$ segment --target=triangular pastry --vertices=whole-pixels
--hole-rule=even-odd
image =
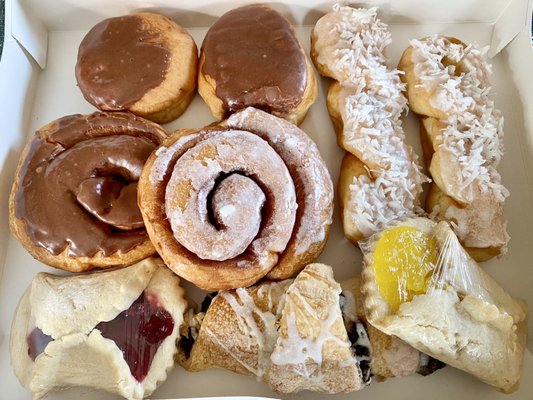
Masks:
[[[12,327],[10,345],[12,363],[15,374],[24,386],[32,391],[34,398],[42,398],[50,391],[72,386],[84,386],[109,391],[130,399],[140,399],[152,393],[165,378],[174,363],[173,356],[176,351],[175,343],[186,306],[179,280],[159,259],[151,258],[124,269],[76,276],[64,277],[41,273],[36,276],[22,298],[16,311]]]
[[[208,295],[202,304],[200,312],[189,311],[182,329],[177,360],[186,370],[197,371],[212,367],[224,368],[240,374],[253,375],[265,381],[275,392],[290,393],[306,390],[331,393],[349,392],[361,389],[370,383],[373,375],[379,380],[389,377],[406,375],[416,372],[427,375],[444,365],[420,353],[402,341],[384,334],[366,323],[359,286],[359,279],[352,279],[340,285],[334,280],[332,268],[323,264],[309,264],[296,278],[277,282],[264,281],[251,287]]]
[[[334,279],[331,267],[321,264],[311,264],[300,273],[287,291],[281,318],[278,338],[270,358],[271,363],[263,379],[276,391],[286,393],[308,390],[331,393],[348,392],[361,389],[364,385],[361,372],[357,360],[352,352],[350,343],[343,319],[339,301],[341,287]]]
[[[398,222],[381,232],[372,236],[362,247],[364,254],[363,286],[364,304],[369,323],[387,334],[397,336],[419,350],[445,363],[468,372],[503,392],[511,392],[517,388],[522,370],[522,362],[526,336],[525,323],[527,307],[522,300],[512,298],[474,261],[462,247],[447,222],[436,223],[426,218],[413,218]]]

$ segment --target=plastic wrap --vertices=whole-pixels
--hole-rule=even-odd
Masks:
[[[390,335],[395,335],[419,350],[441,361],[470,373],[501,391],[510,392],[517,388],[521,374],[523,353],[527,334],[525,322],[528,307],[522,300],[514,299],[475,262],[462,247],[448,223],[444,222],[436,223],[426,218],[413,218],[396,222],[381,232],[360,243],[364,256],[362,279],[362,290],[367,318],[372,325]]]
[[[332,268],[323,264],[309,264],[295,279],[278,282],[264,282],[248,288],[219,292],[213,299],[210,295],[203,303],[200,312],[189,314],[184,325],[177,358],[179,363],[190,371],[199,371],[213,367],[223,368],[240,374],[251,375],[263,380],[275,391],[283,393],[292,393],[304,390],[332,393],[349,392],[359,390],[370,384],[374,375],[380,378],[408,375],[417,372],[425,375],[443,366],[398,339],[390,337],[367,325],[359,289],[359,278],[350,279],[341,285],[334,280]]]
[[[42,398],[50,391],[73,386],[83,386],[109,391],[130,399],[140,399],[152,393],[167,376],[174,363],[175,346],[186,305],[178,278],[164,266],[160,260],[151,258],[124,269],[80,276],[62,277],[40,272],[34,279],[22,298],[16,311],[12,327],[10,347],[13,369],[20,382],[33,393],[34,398]]]

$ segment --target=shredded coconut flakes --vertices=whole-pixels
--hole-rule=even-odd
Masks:
[[[468,191],[475,183],[482,191],[493,190],[498,201],[502,201],[510,194],[501,182],[501,177],[496,169],[503,155],[503,118],[495,106],[491,96],[491,86],[488,79],[491,73],[491,67],[485,60],[488,47],[480,48],[475,44],[464,47],[460,44],[451,43],[446,37],[435,35],[421,40],[411,40],[410,44],[413,48],[412,59],[415,64],[415,73],[424,88],[434,93],[430,100],[431,105],[445,113],[446,117],[443,121],[447,126],[442,133],[442,147],[451,152],[458,162],[461,172],[460,191]],[[454,65],[460,65],[459,69]]]
[[[372,179],[364,175],[355,178],[350,187],[350,197],[345,212],[352,216],[357,227],[363,234],[368,235],[383,228],[392,220],[422,212],[419,203],[423,183],[430,181],[421,171],[418,158],[404,141],[405,137],[401,123],[401,114],[407,110],[407,101],[402,93],[404,86],[399,77],[400,71],[386,69],[384,51],[392,39],[386,24],[377,19],[377,9],[356,9],[349,7],[342,7],[337,4],[324,23],[331,25],[326,36],[317,39],[317,47],[320,51],[318,60],[331,71],[342,86],[340,110],[344,125],[343,136],[344,147],[369,167]]]

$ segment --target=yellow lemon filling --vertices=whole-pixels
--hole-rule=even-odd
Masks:
[[[374,254],[374,266],[377,282],[381,293],[393,312],[397,311],[401,303],[411,301],[415,295],[426,293],[432,274],[437,262],[438,256],[436,241],[429,235],[413,227],[398,227],[384,231],[381,235]]]

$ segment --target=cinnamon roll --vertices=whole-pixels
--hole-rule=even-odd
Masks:
[[[184,130],[176,132],[157,149],[148,160],[139,182],[139,204],[150,238],[167,265],[179,275],[206,290],[219,290],[249,286],[267,274],[274,279],[283,279],[292,275],[317,257],[323,250],[331,222],[333,189],[329,174],[316,145],[304,132],[290,123],[259,110],[248,108],[234,115],[221,124],[197,130]]]
[[[32,256],[46,264],[73,272],[79,272],[91,269],[130,265],[155,253],[145,229],[137,203],[137,181],[147,158],[166,136],[165,130],[156,124],[127,113],[98,113],[88,115],[71,115],[56,120],[39,129],[24,150],[20,160],[10,198],[10,226],[13,233]]]

